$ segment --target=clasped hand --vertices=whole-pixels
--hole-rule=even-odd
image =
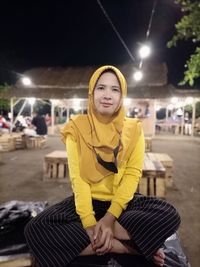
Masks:
[[[91,243],[93,249],[97,255],[102,255],[107,253],[112,249],[113,243],[113,230],[114,226],[115,218],[112,214],[108,213],[106,213],[104,217],[99,220],[95,226],[90,227],[86,228],[86,232],[87,232],[90,239]]]

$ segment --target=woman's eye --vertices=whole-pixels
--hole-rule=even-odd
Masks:
[[[105,88],[102,86],[98,86],[97,89],[99,90],[103,90]]]
[[[112,90],[115,92],[120,92],[120,89],[118,88],[113,88]]]

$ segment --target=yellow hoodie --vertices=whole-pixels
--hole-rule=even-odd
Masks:
[[[92,203],[92,199],[97,199],[103,201],[112,201],[108,211],[118,218],[129,202],[133,197],[138,185],[139,180],[141,176],[144,153],[144,139],[141,127],[141,123],[136,119],[125,118],[124,113],[123,105],[120,106],[113,116],[108,120],[106,117],[106,124],[104,118],[99,116],[95,111],[93,101],[93,93],[97,80],[104,71],[111,70],[115,73],[120,83],[123,98],[126,94],[126,82],[124,77],[118,69],[112,66],[105,66],[98,69],[91,78],[89,85],[89,103],[87,115],[79,115],[71,119],[61,132],[63,140],[66,144],[68,158],[69,172],[70,177],[75,199],[76,210],[80,217],[84,228],[96,224]],[[120,146],[117,158],[118,166],[117,164],[118,173],[114,173],[106,169],[98,163],[93,148],[95,145],[95,149],[102,158],[113,162],[113,154],[111,152],[120,142]]]

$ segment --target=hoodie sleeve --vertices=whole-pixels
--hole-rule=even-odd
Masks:
[[[110,208],[107,210],[117,218],[121,215],[122,211],[126,209],[128,203],[133,197],[137,189],[139,181],[142,175],[142,171],[144,156],[145,145],[143,132],[142,131],[139,138],[135,148],[132,153],[128,161],[123,177],[119,186],[111,202]]]
[[[75,201],[76,211],[78,215],[79,215],[84,228],[91,226],[96,224],[96,220],[94,214],[92,203],[92,198],[91,194],[90,185],[82,179],[80,175],[79,160],[77,144],[73,137],[74,136],[68,135],[66,141],[66,147],[67,151],[68,159],[69,174],[73,192],[75,197]]]

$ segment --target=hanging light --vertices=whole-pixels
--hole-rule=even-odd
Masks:
[[[173,104],[170,104],[167,106],[168,110],[173,110],[174,107]]]
[[[26,86],[30,86],[32,83],[31,79],[28,77],[24,77],[20,80],[22,80],[22,83]]]
[[[178,108],[177,113],[176,111],[177,116],[182,116],[183,114],[183,110],[180,108]]]
[[[81,108],[81,100],[78,98],[74,98],[73,101],[73,108],[75,112],[79,111]]]
[[[178,98],[176,97],[172,97],[171,99],[171,103],[175,104],[178,103]]]
[[[34,105],[34,104],[36,100],[35,98],[28,98],[28,102],[30,105]]]
[[[151,51],[150,47],[146,45],[142,45],[142,46],[139,50],[140,59],[141,57],[142,59],[148,57],[150,55]]]
[[[155,110],[158,111],[162,108],[161,107],[159,104],[158,106],[156,106]]]
[[[125,106],[129,106],[131,104],[132,100],[129,98],[125,98],[123,102]]]
[[[135,81],[140,81],[142,79],[143,75],[143,73],[142,72],[138,70],[139,71],[136,71],[133,75]]]
[[[192,104],[194,99],[192,98],[194,97],[187,97],[185,101],[186,104],[191,105]]]

